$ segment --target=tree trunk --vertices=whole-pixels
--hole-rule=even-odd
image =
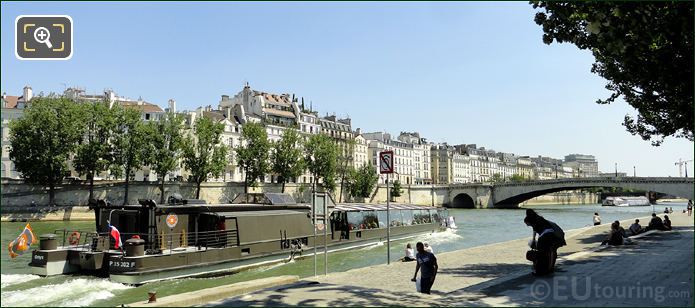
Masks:
[[[161,178],[160,187],[160,204],[164,204],[165,201],[164,196],[164,177]]]
[[[126,171],[126,176],[124,190],[125,188],[124,197],[124,201],[123,205],[127,205],[128,203],[129,182],[129,177],[130,179],[129,172],[130,172],[129,167]]]
[[[282,193],[285,193],[285,189],[286,183],[283,178],[282,185]]]
[[[49,184],[49,206],[52,206],[56,204],[54,202],[55,198],[55,192],[54,187],[55,189],[55,185],[56,184],[53,183]]]
[[[94,173],[93,171],[89,174],[90,178],[89,195],[88,202],[94,199],[93,196],[94,178]]]
[[[244,193],[247,194],[248,194],[248,167],[245,167],[244,170]]]
[[[201,181],[197,181],[197,188],[196,195],[196,199],[199,199],[200,193],[200,191]]]

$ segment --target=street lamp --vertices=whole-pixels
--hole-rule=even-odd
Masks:
[[[617,166],[617,161],[615,164],[615,177],[617,178],[618,177]]]

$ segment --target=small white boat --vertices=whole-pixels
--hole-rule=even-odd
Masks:
[[[608,197],[603,201],[602,206],[617,206],[621,207],[632,206],[647,206],[651,205],[648,198],[644,196],[640,196],[636,197]]]

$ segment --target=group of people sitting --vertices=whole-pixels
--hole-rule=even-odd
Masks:
[[[635,221],[628,229],[630,235],[628,235],[625,229],[620,226],[620,222],[616,220],[611,225],[611,229],[606,239],[602,243],[602,245],[623,245],[631,242],[628,236],[633,236],[647,231],[654,230],[667,231],[672,230],[672,225],[668,215],[665,215],[663,220],[653,212],[648,227],[644,228],[639,224],[639,219],[635,219]]]

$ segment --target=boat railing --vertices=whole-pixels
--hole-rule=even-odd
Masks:
[[[170,233],[149,234],[145,233],[134,233],[124,232],[120,233],[122,244],[127,240],[133,238],[139,238],[145,241],[145,249],[152,253],[156,253],[167,250],[171,250],[180,247],[217,248],[233,247],[239,245],[238,230],[215,230],[209,231]],[[110,232],[99,232],[75,229],[57,229],[52,233],[56,234],[57,240],[63,247],[67,247],[71,249],[95,250],[97,246],[97,242],[99,238],[106,238],[108,242],[108,249],[115,249],[115,241]]]

